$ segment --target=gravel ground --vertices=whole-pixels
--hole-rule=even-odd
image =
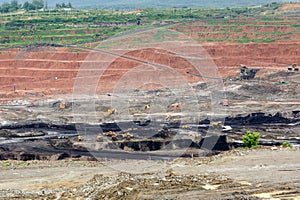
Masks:
[[[68,159],[60,161],[1,161],[0,199],[10,199],[14,198],[27,199],[300,199],[300,156],[298,148],[264,147],[252,150],[233,150],[209,157],[195,158],[181,158],[171,162],[163,161],[139,160],[110,160],[88,161],[77,161],[73,159]]]

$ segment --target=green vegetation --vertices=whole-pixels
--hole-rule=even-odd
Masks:
[[[286,142],[283,142],[281,146],[285,148],[288,148],[286,147],[291,148],[292,148],[292,144],[288,143],[290,142],[284,141]]]
[[[18,0],[13,0],[9,3],[5,2],[0,7],[0,12],[3,13],[14,12],[23,9],[28,11],[31,10],[38,10],[44,8],[45,5],[43,0],[34,0],[31,2],[26,1],[23,5],[18,3]]]
[[[243,143],[245,147],[250,148],[254,148],[258,146],[258,142],[260,138],[260,134],[259,132],[255,132],[247,131],[245,135],[243,137]]]
[[[277,39],[267,38],[258,39],[254,38],[244,37],[243,38],[239,38],[238,41],[240,43],[251,43],[249,42],[258,43],[263,43],[261,42],[268,43],[275,42],[276,40]]]
[[[58,9],[63,8],[72,8],[73,7],[71,3],[70,2],[66,3],[62,2],[64,3],[59,4],[59,3],[56,4],[56,8]]]
[[[153,8],[168,8],[172,7],[177,8],[222,8],[256,6],[267,4],[271,5],[276,3],[274,2],[284,2],[281,0],[272,0],[273,3],[269,0],[229,0],[231,1],[225,0],[214,1],[198,0],[191,0],[187,1],[177,0],[163,0],[165,1],[157,0],[138,0],[140,1],[132,0],[113,0],[109,1],[89,0],[82,1],[78,0],[67,0],[73,3],[75,8],[86,9],[95,9],[95,8],[99,9],[122,10],[129,10],[149,8],[150,5]],[[61,4],[64,0],[48,0],[49,6],[50,8],[54,8],[56,4]],[[0,3],[12,1],[10,0],[0,0]],[[27,0],[19,0],[19,2],[23,3]]]
[[[32,3],[31,3],[27,1],[23,4],[23,8],[28,11],[31,10],[38,10],[43,8],[44,6],[44,1],[42,0],[33,0]]]
[[[61,9],[73,7],[71,3],[61,3],[57,4],[55,9],[47,10],[48,9],[34,10],[40,8],[46,8],[48,4],[41,0],[33,0],[32,3],[26,2],[22,5],[18,4],[18,0],[13,0],[9,4],[9,13],[2,13],[0,16],[0,46],[4,47],[21,46],[25,46],[34,43],[41,43],[46,42],[68,44],[82,44],[99,41],[103,40],[120,33],[159,26],[163,24],[168,24],[171,29],[187,35],[192,35],[195,40],[206,42],[218,42],[247,43],[252,42],[259,43],[264,42],[268,43],[288,39],[294,35],[299,34],[300,17],[292,17],[290,18],[279,15],[267,14],[269,10],[273,11],[278,8],[278,4],[270,4],[265,6],[248,8],[244,7],[238,8],[210,9],[178,8],[159,9],[151,8],[135,11],[125,12],[127,11],[89,10]],[[155,38],[163,41],[163,36],[158,33]]]
[[[7,160],[2,162],[2,167],[6,168],[13,167],[26,167],[30,165],[30,162],[26,161],[21,161],[11,160]]]
[[[10,167],[11,165],[12,164],[8,161],[4,161],[3,163],[3,167]]]
[[[0,13],[6,13],[20,11],[24,10],[28,11],[32,11],[41,10],[39,9],[47,10],[48,8],[48,2],[43,0],[32,0],[32,2],[27,1],[22,4],[20,4],[19,5],[18,0],[11,0],[11,3],[5,2],[0,6]],[[62,3],[57,3],[55,8],[57,9],[66,8],[73,8],[72,4],[70,2],[66,3],[64,2]]]
[[[13,12],[19,10],[21,7],[21,5],[17,3],[19,2],[16,0],[12,0],[11,3],[6,3],[8,2],[3,3],[0,7],[0,12],[3,13]]]

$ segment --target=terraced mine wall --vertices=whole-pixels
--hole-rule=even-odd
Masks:
[[[283,124],[295,123],[300,122],[300,110],[296,110],[291,112],[289,115],[291,116],[285,116],[282,113],[278,112],[272,115],[272,114],[265,113],[261,112],[257,113],[253,113],[245,115],[239,115],[232,117],[226,117],[225,122],[226,125],[257,125],[275,123],[285,123]]]

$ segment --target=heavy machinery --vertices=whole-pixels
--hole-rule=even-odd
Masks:
[[[105,132],[104,135],[111,138],[113,141],[117,141],[118,140],[117,135],[118,134],[112,131],[108,131],[110,132]]]
[[[152,105],[148,104],[144,106],[145,111],[146,110],[151,108],[151,106]]]
[[[127,139],[128,140],[132,139],[130,138],[134,138],[134,137],[131,133],[127,132],[123,134],[123,138]]]
[[[289,66],[288,67],[288,71],[299,71],[299,67],[298,69],[297,64],[293,63],[295,64],[293,64]]]
[[[223,133],[224,132],[231,131],[232,129],[232,127],[227,125],[223,125],[223,122],[222,121],[219,121],[215,122],[210,122],[210,127],[216,129],[221,129]]]
[[[98,134],[96,140],[98,142],[102,142],[103,141],[103,137],[102,134]]]
[[[256,74],[260,69],[249,68],[245,65],[242,65],[241,63],[240,67],[241,65],[240,69],[239,80],[247,80],[252,79],[254,78]]]
[[[83,141],[83,137],[79,135],[78,136],[77,138],[78,142],[79,142]]]
[[[114,109],[108,109],[107,112],[108,116],[109,115],[115,114],[116,110]]]
[[[210,122],[210,126],[214,128],[222,128],[222,123],[223,125],[222,121],[219,121],[215,122]]]
[[[184,125],[183,124],[182,129],[190,129],[190,126],[188,125]]]
[[[110,137],[116,136],[117,134],[115,132],[111,131],[107,132],[105,132],[104,135]]]
[[[249,68],[245,65],[241,64],[240,67],[240,73],[238,79],[241,80],[246,80],[253,79],[258,71],[261,69],[257,68]],[[204,76],[190,72],[185,72],[190,75],[204,78],[209,79],[218,79],[225,80],[222,78],[216,77]]]

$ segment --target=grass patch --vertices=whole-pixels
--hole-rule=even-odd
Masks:
[[[244,35],[244,37],[237,40],[238,43],[271,43],[276,41],[280,39],[265,38],[261,38],[257,39],[258,38],[253,38],[245,37]]]
[[[186,30],[185,28],[194,26],[205,30],[206,26],[211,31],[204,31],[200,33],[209,34],[222,34],[226,36],[232,34],[243,33],[246,27],[255,29],[245,34],[270,35],[274,36],[274,38],[269,37],[264,39],[258,38],[249,38],[245,37],[237,39],[233,38],[230,39],[226,37],[213,39],[213,37],[204,40],[198,39],[202,41],[215,42],[221,42],[226,41],[233,42],[246,43],[253,42],[257,43],[266,42],[268,43],[283,39],[282,35],[300,34],[296,32],[300,26],[298,22],[300,17],[293,17],[289,18],[273,15],[259,15],[269,10],[277,9],[278,5],[269,4],[271,5],[253,8],[208,9],[172,8],[163,9],[149,8],[141,10],[139,16],[135,13],[118,11],[117,12],[106,10],[75,10],[71,12],[54,11],[33,13],[27,12],[19,16],[15,13],[9,13],[4,15],[0,15],[1,20],[0,25],[1,38],[5,38],[0,46],[11,46],[26,45],[38,42],[49,42],[51,37],[59,40],[53,42],[73,44],[88,42],[95,40],[101,40],[129,30],[133,31],[139,29],[159,26],[164,22],[170,23],[183,22],[179,26],[175,26],[175,30]],[[167,37],[164,32],[158,32],[153,39],[157,41],[164,41]],[[271,32],[257,32],[262,27],[271,27],[277,31]],[[294,27],[295,29],[285,33],[280,27]],[[182,31],[184,35],[192,31]],[[136,25],[139,20],[143,26]],[[192,24],[196,21],[202,22],[200,24]]]

